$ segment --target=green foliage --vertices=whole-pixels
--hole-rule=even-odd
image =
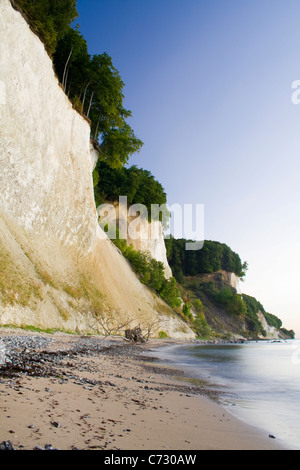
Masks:
[[[247,263],[242,263],[239,255],[234,252],[225,244],[213,241],[205,241],[201,250],[185,250],[185,245],[188,240],[171,238],[166,240],[167,255],[170,266],[172,268],[175,278],[179,280],[183,276],[195,276],[198,274],[207,273],[211,273],[223,270],[234,273],[241,278],[245,276],[247,268]]]
[[[124,96],[123,92],[124,84],[118,71],[114,66],[111,57],[106,53],[90,55],[86,41],[79,31],[78,27],[73,28],[71,24],[78,16],[76,4],[78,0],[15,0],[16,3],[26,15],[32,28],[43,42],[48,53],[52,56],[55,71],[66,93],[73,104],[75,109],[90,119],[91,123],[91,135],[98,143],[102,160],[106,161],[113,167],[120,167],[127,163],[130,156],[139,151],[144,143],[136,137],[127,120],[131,115],[131,111],[124,108],[123,103]]]
[[[231,315],[241,316],[245,316],[247,312],[247,307],[242,297],[234,292],[234,290],[229,287],[226,287],[222,289],[214,296],[216,301],[224,306],[225,306],[227,312]]]
[[[107,161],[112,168],[119,168],[128,162],[129,157],[140,150],[142,143],[135,135],[133,131],[128,124],[124,123],[123,125],[118,128],[111,128],[107,131],[102,133],[102,140],[101,149],[100,160]]]
[[[124,167],[115,169],[105,162],[98,161],[97,165],[94,171],[94,184],[95,200],[97,206],[107,201],[113,202],[118,201],[120,196],[127,196],[127,201],[129,205],[136,204],[143,204],[147,208],[149,220],[151,220],[151,213],[154,220],[161,220],[165,226],[169,218],[169,213],[166,207],[166,194],[162,186],[149,171],[132,166],[129,168]],[[158,213],[153,212],[151,206],[155,205],[162,206],[162,210]]]
[[[195,279],[187,281],[186,285],[193,293],[196,299],[192,299],[192,303],[196,311],[200,313],[203,311],[203,305],[201,299],[208,298],[214,305],[218,304],[224,306],[228,315],[232,315],[237,317],[244,318],[247,313],[247,308],[242,296],[238,295],[235,289],[226,284],[221,283],[221,284],[211,281],[207,282],[202,282]]]
[[[119,230],[117,229],[117,235],[115,240],[112,240],[114,243],[120,250],[124,256],[130,263],[142,283],[154,289],[159,296],[171,307],[174,308],[180,306],[181,302],[180,293],[174,278],[166,279],[164,272],[164,264],[154,259],[147,253],[134,250],[133,246],[127,244],[126,240],[119,238]]]
[[[162,331],[161,330],[158,334],[158,338],[163,339],[169,338],[168,337],[168,336],[166,332]]]
[[[253,312],[251,313],[257,314],[259,310],[260,311],[264,314],[266,313],[264,308],[262,304],[255,298],[251,296],[244,294],[243,293],[243,298],[247,306],[248,313],[249,312]]]
[[[282,322],[278,317],[273,314],[266,312],[264,312],[264,316],[269,326],[273,326],[274,327],[279,331],[282,326]]]
[[[295,332],[292,330],[288,330],[285,328],[281,328],[280,330],[283,334],[291,339],[294,339],[295,337]]]
[[[202,301],[198,298],[194,299],[193,298],[192,302],[194,309],[197,313],[198,313],[202,312],[203,308],[203,306]]]
[[[68,29],[70,24],[78,17],[77,6],[76,8],[77,0],[15,0],[15,3],[20,7],[27,17],[32,28],[44,43],[46,49],[51,56],[54,52],[58,42],[61,39]]]
[[[230,249],[227,245],[211,241],[205,241],[202,249],[198,251],[186,251],[185,246],[186,240],[182,239],[175,240],[172,236],[169,240],[165,240],[167,251],[167,257],[174,276],[184,289],[189,291],[192,304],[197,315],[192,321],[193,327],[196,331],[201,330],[201,323],[198,317],[203,313],[204,309],[202,301],[209,311],[218,305],[224,307],[228,315],[235,316],[241,324],[243,324],[251,337],[257,337],[258,335],[267,336],[257,315],[259,310],[263,313],[268,324],[279,330],[282,325],[281,320],[277,316],[267,313],[262,305],[256,298],[243,294],[242,296],[237,294],[235,289],[228,285],[224,280],[221,273],[216,274],[218,271],[223,270],[233,272],[241,278],[245,275],[247,268],[247,263],[242,263],[239,256]],[[207,281],[203,279],[203,275],[215,273],[212,280]]]
[[[211,336],[212,335],[212,331],[207,322],[205,318],[205,317],[204,313],[198,313],[196,317],[193,321],[193,327],[196,332],[198,337],[202,338]]]
[[[54,54],[53,60],[56,73],[67,93],[69,97],[73,100],[77,97],[80,101],[83,113],[83,99],[86,86],[86,78],[89,72],[91,61],[91,57],[88,52],[88,46],[86,41],[80,33],[78,29],[74,29],[69,27],[65,35],[59,41]]]
[[[159,262],[151,257],[146,253],[140,252],[133,249],[131,245],[126,247],[126,249],[124,254],[135,270],[139,274],[141,282],[147,285],[152,288],[158,293],[162,290],[163,284],[165,280],[164,273],[164,268],[163,263]]]
[[[68,96],[72,102],[76,101],[76,108],[91,120],[91,135],[99,145],[100,159],[107,162],[112,168],[120,168],[126,163],[131,155],[139,151],[143,144],[136,136],[126,120],[131,116],[131,112],[123,107],[123,92],[124,84],[119,73],[113,64],[111,57],[106,53],[91,56],[88,52],[87,43],[77,28],[70,28],[58,43],[54,56],[54,64],[56,72]]]
[[[180,292],[177,286],[176,280],[173,276],[169,279],[164,281],[160,291],[159,293],[161,297],[170,307],[175,308],[180,306],[181,304]]]
[[[251,332],[253,335],[257,335],[262,334],[264,337],[266,334],[261,323],[258,318],[257,314],[259,310],[265,315],[265,311],[263,305],[254,297],[243,294],[243,299],[245,303],[247,308],[246,321],[247,330]]]
[[[276,316],[265,311],[263,305],[255,298],[249,295],[243,294],[243,299],[247,307],[247,325],[249,330],[264,334],[264,332],[261,324],[256,314],[260,311],[262,312],[266,320],[268,325],[274,327],[278,330],[280,330],[282,326],[282,321]]]
[[[90,119],[92,136],[100,154],[99,161],[93,175],[96,204],[118,200],[119,196],[127,196],[129,206],[136,203],[146,205],[150,217],[152,204],[162,206],[166,204],[166,195],[163,188],[148,171],[135,167],[125,168],[130,156],[139,151],[143,145],[127,122],[132,112],[124,108],[124,84],[108,53],[89,55],[87,42],[77,28],[72,28],[71,23],[78,17],[77,0],[14,0],[15,4],[24,12],[32,28],[43,42],[48,53],[52,57],[56,73],[65,91],[76,110]],[[226,245],[215,241],[205,241],[203,248],[197,251],[185,251],[185,244],[187,240],[170,238],[166,241],[167,255],[174,277],[168,280],[165,279],[163,265],[146,254],[138,252],[118,237],[114,242],[131,264],[143,283],[152,288],[173,308],[181,306],[181,300],[176,281],[185,283],[185,276],[194,276],[205,273],[212,273],[222,270],[235,273],[240,279],[245,276],[248,266],[246,262],[242,263],[240,257]],[[281,320],[274,315],[267,313],[259,302],[254,298],[246,295],[240,296],[232,289],[225,287],[218,290],[212,282],[200,285],[193,288],[197,295],[203,293],[216,302],[224,306],[230,314],[244,317],[249,330],[255,333],[264,333],[256,313],[261,310],[270,326],[274,326],[292,337],[295,332],[283,329]],[[188,301],[183,308],[184,315],[191,320],[199,335],[208,334],[210,330],[204,317],[202,301],[198,298],[191,300],[197,315],[194,319],[191,314],[191,305]],[[164,222],[169,218],[169,213],[164,209],[155,215]],[[10,303],[14,301],[14,287],[5,285],[7,295],[11,295]],[[32,293],[27,290],[22,303],[27,303]]]
[[[191,309],[191,303],[189,302],[187,302],[183,305],[182,310],[184,315],[189,318],[192,318]]]

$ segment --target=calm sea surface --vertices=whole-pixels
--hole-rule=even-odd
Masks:
[[[216,345],[201,345],[194,343],[187,345],[168,346],[156,353],[163,362],[175,365],[186,371],[190,377],[198,378],[207,381],[207,387],[224,392],[220,401],[230,412],[249,424],[259,427],[275,437],[291,449],[300,449],[300,340],[289,340],[278,342],[265,341],[240,344]]]

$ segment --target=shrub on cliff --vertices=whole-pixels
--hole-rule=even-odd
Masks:
[[[247,307],[242,297],[234,292],[231,288],[227,288],[225,287],[215,295],[215,300],[222,305],[225,306],[227,312],[231,315],[241,316],[245,316],[247,312]]]
[[[107,53],[89,55],[87,43],[76,26],[74,29],[71,25],[78,16],[77,7],[77,0],[12,0],[13,5],[17,6],[25,14],[32,29],[39,37],[44,44],[47,51],[53,60],[55,71],[66,93],[76,109],[91,120],[91,136],[99,143],[100,158],[108,162],[112,167],[120,167],[124,165],[132,154],[140,150],[143,144],[136,136],[126,120],[131,116],[131,112],[123,107],[123,92],[124,84],[110,57]]]
[[[131,116],[131,111],[124,108],[123,103],[124,96],[123,92],[124,84],[118,71],[113,64],[112,58],[106,53],[90,55],[86,41],[77,28],[69,27],[66,33],[58,43],[53,58],[55,70],[64,89],[70,100],[77,103],[77,109],[91,120],[91,134],[99,149],[99,159],[107,162],[111,167],[118,168],[122,167],[133,153],[139,151],[143,144],[135,135],[133,130],[127,122],[127,118]]]
[[[93,173],[94,181],[94,186],[95,200],[97,206],[108,201],[113,202],[118,201],[120,196],[126,196],[128,205],[137,204],[143,205],[147,208],[149,221],[151,220],[151,215],[157,220],[162,221],[165,227],[169,219],[169,213],[166,206],[166,194],[163,187],[154,177],[150,171],[135,166],[118,168],[113,168],[107,163],[99,161]],[[152,205],[162,206],[162,211],[157,214],[153,213]]]
[[[15,4],[20,7],[28,19],[31,26],[35,32],[43,42],[49,54],[52,55],[56,48],[58,42],[64,35],[68,29],[70,24],[78,17],[77,6],[77,0],[13,0]]]
[[[193,320],[193,327],[197,334],[197,336],[201,338],[208,337],[213,334],[213,332],[211,328],[206,321],[204,313],[198,313],[194,319]]]
[[[112,240],[114,243],[120,250],[125,258],[127,259],[138,276],[141,282],[155,290],[158,295],[172,308],[179,307],[181,304],[180,292],[177,286],[175,278],[166,279],[165,276],[163,263],[154,259],[147,253],[145,253],[135,250],[132,245],[127,244],[126,240],[120,238],[118,228],[116,231],[117,235],[115,239]]]
[[[185,245],[187,240],[170,237],[166,242],[168,260],[176,279],[178,279],[183,276],[196,276],[197,274],[218,272],[216,271],[223,270],[234,273],[240,278],[245,276],[247,269],[247,262],[242,263],[238,254],[234,252],[225,244],[219,242],[206,240],[201,250],[189,251],[185,251]]]

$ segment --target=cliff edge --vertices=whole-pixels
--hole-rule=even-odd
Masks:
[[[112,327],[140,325],[147,330],[152,329],[153,333],[163,330],[173,338],[193,338],[194,334],[152,290],[141,284],[129,265],[98,225],[98,217],[94,199],[92,173],[94,162],[94,155],[90,146],[90,127],[88,121],[75,111],[60,85],[54,73],[52,63],[41,41],[31,30],[21,14],[13,8],[9,0],[0,0],[0,194],[0,324],[31,325],[44,329],[53,328],[79,332],[118,331]]]

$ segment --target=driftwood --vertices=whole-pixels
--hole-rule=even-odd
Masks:
[[[125,330],[125,338],[132,342],[139,342],[143,343],[147,341],[146,340],[142,333],[142,331],[140,327],[136,327],[133,329],[129,329]]]

